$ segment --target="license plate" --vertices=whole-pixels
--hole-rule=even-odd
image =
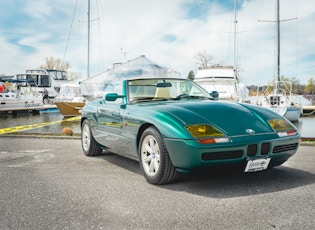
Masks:
[[[270,161],[270,158],[260,158],[262,159],[258,159],[248,160],[246,167],[244,172],[252,172],[261,171],[267,169]]]

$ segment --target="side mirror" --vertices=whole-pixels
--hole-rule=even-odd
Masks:
[[[213,99],[214,100],[218,100],[219,96],[219,93],[216,91],[212,91],[210,94],[210,95]]]
[[[118,95],[117,93],[108,93],[110,94],[106,94],[105,99],[107,101],[114,101],[119,98],[123,98],[126,96],[122,95]]]

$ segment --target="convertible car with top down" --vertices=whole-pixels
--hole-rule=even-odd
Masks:
[[[205,167],[235,165],[241,167],[243,172],[256,172],[280,165],[296,153],[299,145],[300,136],[296,128],[287,119],[268,109],[248,104],[217,101],[215,94],[210,94],[193,81],[179,78],[153,78],[132,78],[106,84],[103,97],[87,103],[82,110],[81,117],[81,140],[83,151],[87,156],[94,156],[100,154],[104,149],[117,154],[139,161],[141,171],[148,182],[154,184],[164,184],[173,182],[181,173],[189,173],[196,169]]]

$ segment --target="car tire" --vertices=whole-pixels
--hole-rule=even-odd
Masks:
[[[102,149],[98,143],[95,140],[92,134],[89,122],[87,121],[89,120],[84,120],[82,124],[81,135],[81,143],[83,151],[86,156],[95,156],[99,155],[102,151]]]
[[[139,157],[140,167],[146,179],[149,183],[158,185],[165,184],[173,182],[177,178],[179,174],[176,170],[172,163],[162,137],[156,128],[152,127],[148,127],[143,133],[140,139],[139,146]]]

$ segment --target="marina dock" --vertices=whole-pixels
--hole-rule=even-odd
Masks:
[[[13,115],[21,113],[35,113],[35,114],[40,112],[41,111],[47,111],[53,109],[57,109],[57,107],[54,103],[53,105],[49,105],[35,106],[34,107],[30,106],[25,107],[7,108],[0,108],[0,115],[7,114],[13,114]]]
[[[315,113],[315,105],[311,105],[309,106],[302,106],[303,110],[303,115],[310,115]]]

